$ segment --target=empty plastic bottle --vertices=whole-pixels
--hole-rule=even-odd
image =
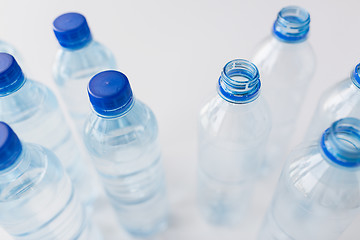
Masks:
[[[56,18],[53,23],[54,31],[56,37],[61,47],[58,51],[54,65],[54,78],[72,118],[75,123],[78,130],[82,132],[85,119],[89,111],[88,99],[86,90],[89,79],[99,72],[104,70],[115,69],[116,65],[115,59],[110,51],[98,42],[93,40],[88,24],[84,16],[78,13],[66,13]]]
[[[89,152],[92,156],[95,167],[102,181],[105,191],[117,213],[118,218],[123,227],[130,233],[136,236],[148,236],[166,228],[168,223],[168,211],[163,167],[161,161],[161,153],[158,141],[158,127],[154,114],[146,105],[134,98],[127,77],[122,73],[115,71],[104,71],[94,76],[90,81],[88,87],[89,96],[93,111],[89,116],[85,125],[84,140]]]
[[[305,9],[294,6],[282,8],[274,23],[271,36],[262,43],[254,57],[253,61],[258,68],[262,77],[263,89],[263,93],[269,104],[273,120],[263,172],[269,171],[279,166],[286,154],[292,138],[298,115],[309,84],[314,74],[315,68],[315,58],[314,53],[307,39],[310,25],[310,15]]]
[[[198,199],[201,212],[210,223],[222,225],[230,225],[237,224],[244,217],[259,170],[263,160],[267,140],[271,127],[271,119],[267,104],[260,94],[260,77],[256,66],[247,60],[238,59],[231,61],[225,65],[218,82],[218,93],[200,111],[198,142],[199,151],[198,174]]]
[[[26,78],[15,59],[10,55],[6,53],[0,53],[0,120],[8,123],[19,135],[23,140],[39,144],[48,148],[54,152],[60,160],[68,173],[82,202],[90,207],[96,195],[95,181],[88,170],[90,170],[81,154],[69,128],[60,109],[56,98],[52,91],[42,84]]]
[[[302,146],[291,154],[283,170],[270,207],[267,213],[260,231],[259,239],[269,240],[276,239],[310,240],[308,239],[325,240],[338,239],[342,233],[353,220],[360,210],[360,119],[346,118],[333,123],[322,135],[318,140]]]
[[[310,140],[314,139],[319,137],[326,128],[333,122],[339,119],[347,117],[351,117],[360,118],[360,73],[360,64],[358,64],[351,73],[348,78],[336,84],[332,87],[327,90],[321,97],[318,104],[311,122],[310,123],[305,139]]]
[[[20,142],[17,136],[9,126],[5,122],[0,122],[0,224],[14,239],[23,240],[52,240],[56,239],[67,240],[91,240],[101,239],[100,235],[87,218],[84,209],[80,203],[70,181],[58,159],[52,152],[38,145]]]

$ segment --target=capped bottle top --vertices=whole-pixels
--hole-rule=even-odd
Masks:
[[[107,70],[109,71],[104,71],[97,74],[90,80],[88,87],[88,93],[90,101],[95,112],[102,116],[108,117],[119,116],[127,112],[132,107],[133,103],[133,96],[131,88],[127,77],[122,73],[117,71],[111,70]]]
[[[81,48],[86,45],[92,40],[92,36],[88,25],[85,17],[78,13],[66,13],[61,15],[54,20],[53,25],[53,30],[58,41],[61,46],[65,48],[72,49],[77,49]]]
[[[249,61],[242,59],[236,59],[227,63],[224,68],[219,79],[218,86],[218,92],[221,97],[225,100],[229,102],[236,103],[246,103],[250,102],[254,100],[259,96],[260,90],[261,85],[259,72],[257,68],[254,64]]]
[[[305,40],[308,34],[310,26],[310,14],[304,9],[300,7],[296,6],[289,6],[282,9],[278,14],[277,18],[274,23],[273,28],[273,32],[276,37],[282,41],[292,43],[300,42]]]
[[[351,168],[360,166],[360,120],[355,118],[343,118],[333,123],[323,134],[320,140],[320,145],[323,153],[327,158],[329,160],[341,166]]]
[[[22,150],[22,146],[19,139],[13,130],[6,123],[2,122],[0,122],[0,171],[5,169],[12,165],[16,160],[20,154]]]
[[[24,84],[25,80],[23,73],[20,67],[13,56],[7,53],[0,53],[0,96],[5,96],[16,91]]]
[[[359,88],[360,88],[360,62],[354,69],[351,74],[351,78],[354,84]]]

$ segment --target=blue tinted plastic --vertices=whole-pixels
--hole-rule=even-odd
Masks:
[[[350,118],[344,118],[335,122],[324,132],[322,137],[318,137],[316,141],[308,140],[295,149],[290,155],[284,167],[276,188],[271,205],[268,210],[263,222],[258,239],[263,240],[294,239],[340,239],[345,230],[359,213],[360,207],[360,191],[359,187],[360,171],[360,119]]]
[[[85,126],[84,137],[84,141],[89,152],[93,158],[93,162],[101,180],[106,193],[117,214],[119,221],[126,231],[133,235],[144,237],[152,235],[166,228],[168,224],[168,211],[164,172],[161,159],[161,151],[158,139],[158,127],[156,119],[152,111],[144,104],[138,100],[134,99],[133,107],[127,112],[121,116],[105,117],[93,111],[88,117]]]
[[[353,118],[344,118],[346,119],[341,119],[335,122],[330,128],[326,130],[321,138],[321,147],[326,157],[333,162],[341,166],[348,167],[356,167],[360,166],[360,120]]]
[[[131,107],[133,103],[133,96],[131,88],[129,82],[127,78],[123,73],[116,71],[105,71],[99,73],[92,78],[89,83],[88,88],[88,92],[90,100],[94,110],[99,114],[103,116],[117,116],[123,114],[128,111]]]
[[[26,143],[20,143],[23,147],[21,153],[17,156],[16,163],[6,169],[0,169],[0,225],[17,240],[59,239],[95,240],[99,240],[102,238],[97,231],[92,225],[79,201],[70,181],[57,157],[50,151],[38,145]]]
[[[17,136],[11,128],[5,123],[4,122],[0,122],[0,170],[6,169],[8,167],[12,165],[20,154],[22,150],[22,146]]]
[[[304,9],[300,7],[294,6],[290,6],[284,8],[280,11],[276,20],[273,26],[273,32],[280,40],[291,43],[300,42],[306,39],[309,31],[310,23],[310,16],[308,12]]]
[[[84,16],[78,13],[66,13],[61,15],[54,20],[53,25],[53,29],[56,36],[58,40],[60,45],[65,48],[74,49],[78,49],[83,47],[89,43],[93,39],[88,25],[86,20]]]
[[[12,57],[7,54],[0,54],[0,62],[3,57],[9,62],[8,66],[16,65],[15,72],[21,72],[20,77],[23,78],[23,85],[19,88],[5,95],[0,95],[0,120],[5,122],[11,126],[20,138],[25,141],[40,144],[55,152],[66,169],[82,202],[91,208],[96,195],[96,187],[93,186],[95,181],[91,174],[90,169],[85,160],[74,138],[59,106],[56,97],[52,91],[43,84],[33,81],[24,77],[20,68]],[[15,78],[19,76],[19,74],[14,75],[5,71],[6,75]]]
[[[225,100],[234,103],[246,103],[254,100],[258,97],[261,84],[259,76],[258,70],[255,65],[248,61],[243,59],[237,59],[231,61],[226,64],[223,70],[219,79],[218,89],[219,95]]]
[[[21,69],[18,64],[14,58],[14,57],[7,53],[0,53],[0,96],[4,96],[9,94],[17,90],[23,85],[25,81],[23,73]]]

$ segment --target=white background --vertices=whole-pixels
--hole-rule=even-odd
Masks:
[[[153,239],[181,240],[186,239],[226,240],[239,239],[255,239],[264,212],[269,203],[278,176],[278,171],[256,187],[253,203],[243,224],[234,228],[222,228],[209,226],[201,218],[196,207],[196,166],[197,162],[196,125],[199,110],[210,94],[215,93],[216,83],[223,66],[229,61],[236,58],[250,59],[257,44],[271,33],[271,28],[278,11],[283,7],[289,5],[299,5],[307,9],[311,15],[310,40],[317,56],[317,69],[300,113],[298,125],[293,144],[298,143],[310,120],[319,97],[326,88],[348,76],[353,68],[359,61],[359,29],[360,17],[358,0],[322,0],[287,1],[283,0],[267,1],[254,0],[250,1],[241,0],[205,1],[190,0],[174,1],[159,0],[151,1],[112,1],[36,0],[26,1],[2,0],[0,6],[0,39],[8,42],[15,46],[22,56],[27,74],[30,78],[40,81],[55,89],[54,83],[51,75],[53,63],[58,44],[52,31],[52,21],[60,14],[71,11],[76,11],[85,15],[95,39],[102,43],[112,50],[118,62],[119,70],[125,73],[128,77],[136,97],[148,104],[156,114],[159,123],[172,217],[169,229]],[[103,212],[95,213],[106,239],[127,239],[118,228],[110,208]],[[340,239],[360,239],[360,231],[357,227],[360,223],[359,217]],[[0,239],[7,239],[4,234],[0,232]]]

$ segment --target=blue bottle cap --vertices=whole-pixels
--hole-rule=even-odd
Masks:
[[[111,117],[114,116],[119,116],[127,112],[131,108],[133,101],[133,96],[131,88],[127,77],[122,73],[117,71],[111,70],[107,70],[109,71],[104,71],[97,74],[90,80],[88,87],[88,92],[89,98],[95,112],[97,112],[99,115]]]
[[[78,13],[66,13],[61,15],[54,20],[53,25],[53,30],[58,41],[61,46],[65,48],[72,49],[77,49],[81,48],[86,45],[92,40],[92,36],[88,25],[86,20],[84,16]]]
[[[0,53],[0,96],[5,96],[16,91],[24,84],[25,80],[23,73],[20,67],[16,61],[13,56],[7,53]]]
[[[15,133],[6,123],[2,122],[0,122],[0,170],[3,170],[7,168],[13,164],[16,160],[20,154],[22,150],[22,146],[20,141],[19,139]]]
[[[257,68],[254,64],[247,60],[241,59],[236,59],[227,63],[224,67],[218,82],[218,92],[221,97],[225,100],[229,102],[238,104],[242,104],[250,102],[254,100],[259,96],[261,84],[260,80],[260,76]]]
[[[332,162],[340,166],[349,168],[360,167],[360,120],[355,118],[343,118],[333,123],[323,134],[320,140],[320,146],[325,157]]]
[[[351,78],[354,84],[359,88],[360,88],[360,62],[354,69],[351,74]]]
[[[304,9],[300,7],[294,6],[290,6],[282,9],[278,14],[277,18],[274,23],[273,28],[273,32],[276,37],[282,41],[292,43],[300,42],[305,40],[308,34],[310,26],[310,14]]]

